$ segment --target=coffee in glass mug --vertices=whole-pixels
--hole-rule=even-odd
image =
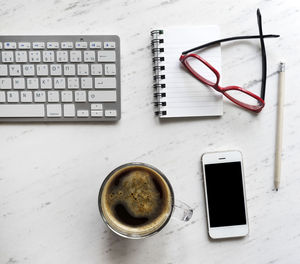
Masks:
[[[115,233],[128,238],[141,238],[149,236],[158,232],[166,225],[170,218],[174,209],[174,194],[171,185],[166,177],[157,169],[149,165],[141,163],[130,163],[121,166],[112,171],[106,178],[102,184],[99,194],[98,203],[101,215],[104,221]],[[192,210],[189,208],[188,212],[189,214],[187,218],[191,218]]]

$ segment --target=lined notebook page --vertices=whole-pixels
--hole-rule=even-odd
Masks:
[[[161,111],[167,111],[166,115],[160,117],[182,117],[205,116],[218,116],[223,114],[223,102],[222,95],[214,90],[214,89],[203,84],[187,71],[179,60],[180,54],[184,51],[208,42],[216,40],[220,38],[220,32],[218,26],[203,26],[199,27],[184,27],[168,28],[163,30],[164,47],[165,69],[165,79],[166,87],[164,90],[166,97],[161,99],[166,102],[166,107],[161,107]],[[221,73],[221,47],[217,45],[204,50],[199,51],[199,55],[207,61]],[[208,79],[215,80],[215,75],[201,64],[197,65],[202,67],[198,70]]]

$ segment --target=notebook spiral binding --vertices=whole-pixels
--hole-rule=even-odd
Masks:
[[[164,49],[163,45],[164,41],[163,36],[162,38],[163,32],[163,30],[152,30],[151,33],[152,40],[151,41],[151,49],[153,56],[152,60],[153,62],[153,80],[154,96],[154,100],[155,114],[159,116],[163,116],[167,114],[166,110],[164,110],[161,108],[167,105],[163,98],[166,97],[166,93],[164,91],[165,87],[166,89],[165,78],[165,67],[164,63],[165,59],[163,55]]]

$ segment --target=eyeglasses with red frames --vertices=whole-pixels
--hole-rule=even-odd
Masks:
[[[220,92],[230,100],[241,107],[254,112],[258,113],[262,110],[265,105],[265,94],[266,80],[267,66],[265,46],[264,42],[264,38],[276,38],[280,35],[269,34],[271,35],[263,35],[262,28],[262,23],[261,14],[259,9],[257,9],[257,19],[259,31],[259,35],[245,36],[241,36],[222,39],[211,42],[194,48],[183,52],[180,58],[181,63],[188,69],[193,76],[203,83],[213,88],[217,91]],[[218,71],[207,61],[197,54],[191,52],[205,48],[214,45],[234,40],[249,39],[253,39],[258,38],[260,39],[262,59],[262,79],[261,92],[260,96],[257,95],[241,87],[237,86],[233,86],[221,87],[219,84],[220,79],[220,75]],[[205,67],[206,71],[208,70],[210,72],[210,76],[214,76],[213,80],[211,77],[208,78],[199,72],[199,67],[195,66],[201,64],[201,68]]]

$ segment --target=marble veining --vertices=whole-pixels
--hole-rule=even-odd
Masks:
[[[0,263],[48,264],[59,263],[161,263],[165,264],[186,263],[300,263],[300,191],[299,164],[300,145],[299,76],[300,2],[291,0],[284,1],[278,0],[271,1],[253,0],[240,1],[192,0],[188,1],[178,0],[120,0],[54,0],[42,1],[0,0],[0,34],[118,34],[121,39],[122,119],[115,124],[0,124]],[[158,120],[153,113],[152,71],[149,33],[152,29],[175,25],[190,25],[219,24],[223,37],[247,34],[257,34],[256,10],[259,6],[262,12],[264,33],[280,34],[282,38],[265,40],[268,59],[268,73],[265,109],[258,115],[247,113],[224,100],[224,115],[220,118],[201,118],[178,120]],[[186,224],[173,219],[159,234],[141,241],[126,240],[110,232],[101,220],[97,206],[97,197],[101,182],[108,173],[118,165],[132,161],[146,162],[157,167],[165,173],[172,183],[177,199],[184,201],[194,208],[193,218]],[[250,231],[249,236],[241,239],[221,241],[211,241],[207,234],[200,156],[206,151],[237,149],[243,151]],[[222,45],[222,84],[227,85],[242,85],[254,91],[260,90],[261,67],[259,42],[255,40]],[[276,113],[277,105],[278,65],[280,60],[286,60],[286,100],[285,98],[282,184],[278,194],[273,189]]]

